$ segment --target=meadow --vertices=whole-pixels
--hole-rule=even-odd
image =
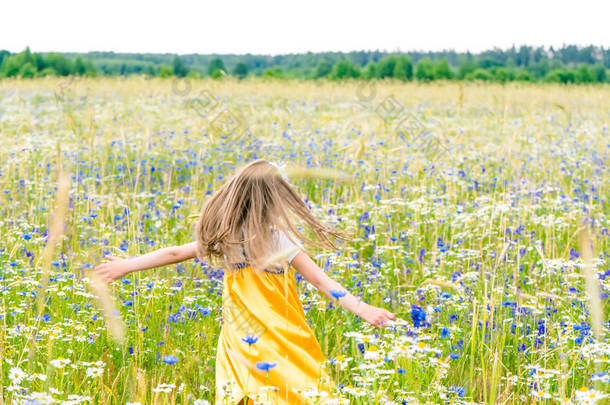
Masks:
[[[4,80],[0,84],[0,280],[3,295],[0,316],[0,398],[6,403],[213,404],[215,350],[221,323],[222,269],[197,260],[134,273],[104,289],[90,273],[106,254],[126,257],[193,240],[192,227],[205,200],[240,164],[262,157],[280,164],[318,217],[354,236],[335,251],[309,250],[319,265],[357,297],[395,312],[400,320],[386,329],[375,329],[329,300],[295,274],[306,315],[328,359],[326,366],[346,404],[453,403],[457,404],[604,403],[610,393],[608,324],[609,257],[609,160],[610,87],[519,84],[360,82],[257,81],[128,78]],[[273,403],[273,390],[260,403]],[[307,394],[319,402],[322,392]]]

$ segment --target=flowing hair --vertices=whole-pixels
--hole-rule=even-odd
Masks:
[[[210,262],[223,262],[230,271],[234,263],[243,262],[243,255],[253,268],[261,270],[270,263],[269,259],[273,249],[272,230],[284,232],[293,243],[293,236],[315,247],[337,249],[330,237],[349,239],[343,232],[330,229],[320,222],[311,212],[299,194],[281,175],[278,168],[265,159],[258,159],[247,164],[237,171],[204,205],[200,216],[196,224],[195,233],[197,244],[197,257],[201,260],[206,259]],[[298,230],[295,221],[305,223],[315,236],[312,240]],[[286,264],[281,253],[272,262]]]

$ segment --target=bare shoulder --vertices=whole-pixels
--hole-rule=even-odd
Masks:
[[[302,249],[302,243],[291,235],[289,238],[282,230],[273,231],[274,235],[275,250],[278,252],[287,251],[292,251],[288,257],[288,261],[291,263],[296,256]]]

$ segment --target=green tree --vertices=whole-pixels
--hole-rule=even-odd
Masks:
[[[327,60],[321,60],[316,67],[314,74],[314,78],[316,79],[325,77],[329,75],[332,71],[333,67]]]
[[[380,78],[393,77],[395,65],[396,65],[397,59],[394,55],[388,57],[381,60],[377,63],[376,72],[376,77]]]
[[[177,54],[174,58],[172,63],[173,67],[173,74],[178,77],[184,77],[188,74],[189,70],[189,69],[185,67],[182,60]]]
[[[416,66],[415,75],[416,79],[422,81],[427,81],[434,80],[434,66],[429,58],[425,58],[420,60]]]
[[[21,53],[22,57],[21,62],[24,65],[29,63],[33,68],[35,65],[35,60],[33,55],[30,50],[29,46],[27,46],[25,50]]]
[[[368,79],[373,79],[377,77],[377,71],[376,64],[374,63],[370,63],[366,68],[364,75],[365,78]]]
[[[48,67],[47,66],[47,65],[42,54],[38,53],[34,53],[33,56],[35,62],[34,65],[37,71],[41,71]]]
[[[158,76],[162,78],[170,77],[173,76],[173,69],[170,67],[166,65],[162,65],[159,70]]]
[[[36,69],[32,63],[31,62],[27,62],[21,66],[19,73],[19,76],[23,78],[31,78],[35,77],[37,73]]]
[[[464,79],[470,74],[474,72],[477,68],[477,66],[475,62],[471,60],[467,59],[463,59],[459,67],[458,74],[458,78],[463,79]]]
[[[242,62],[240,62],[235,66],[233,74],[239,78],[240,79],[241,79],[245,78],[248,74],[248,69],[246,64]]]
[[[543,78],[547,75],[551,68],[547,59],[544,59],[537,62],[530,64],[528,68],[528,72],[530,72],[534,77],[538,79]]]
[[[591,69],[592,74],[595,80],[596,81],[602,83],[606,81],[607,75],[607,74],[606,70],[604,66],[600,64],[595,64]]]
[[[89,77],[94,77],[98,75],[97,69],[91,60],[85,59],[87,60],[84,60],[85,71],[85,75]]]
[[[13,77],[18,75],[21,67],[20,59],[18,55],[10,55],[12,56],[5,57],[0,68],[0,76],[7,77]]]
[[[510,72],[507,68],[501,67],[497,67],[493,72],[493,79],[498,82],[505,83],[513,79]]]
[[[446,59],[443,58],[435,63],[434,66],[434,79],[439,80],[443,80],[443,79],[447,80],[451,79],[453,75],[448,63]]]
[[[157,74],[155,67],[152,65],[150,65],[145,68],[144,73],[145,74],[149,76],[156,76]]]
[[[4,59],[5,58],[11,55],[11,53],[9,51],[5,50],[0,50],[0,66],[1,66]]]
[[[478,68],[473,71],[467,74],[465,78],[467,80],[476,80],[487,81],[492,80],[492,76],[488,71],[481,68]]]
[[[207,74],[214,77],[218,78],[223,76],[226,72],[227,71],[223,62],[221,58],[215,58],[211,60],[207,70]],[[216,72],[218,71],[222,71],[224,73]]]
[[[525,81],[529,82],[534,81],[534,78],[532,77],[530,73],[525,70],[520,70],[517,74],[515,78],[515,80],[520,81]]]
[[[86,69],[85,65],[81,56],[80,55],[75,59],[74,64],[74,73],[77,75],[84,75],[86,71]]]
[[[576,80],[576,75],[573,70],[561,69],[553,69],[547,73],[544,79],[545,82],[558,83],[563,83],[565,84],[570,83],[574,83]]]
[[[392,76],[397,79],[404,81],[411,80],[413,77],[413,64],[410,57],[407,55],[402,55],[397,58],[394,67]]]
[[[333,70],[330,76],[333,79],[339,80],[353,78],[358,78],[360,75],[360,70],[357,66],[352,63],[347,59],[343,59],[338,62],[334,65]]]
[[[71,60],[67,58],[63,55],[56,53],[48,53],[45,59],[47,66],[52,67],[56,71],[58,75],[62,76],[66,76],[72,74],[74,70],[73,64]]]
[[[57,76],[57,72],[51,67],[47,67],[37,73],[39,77],[52,76]]]
[[[277,67],[271,69],[267,69],[263,72],[262,77],[266,79],[286,79],[287,77],[285,73],[283,72],[281,68]]]
[[[579,68],[577,72],[576,79],[578,82],[583,83],[590,83],[596,81],[593,73],[588,67],[588,66],[583,64]]]

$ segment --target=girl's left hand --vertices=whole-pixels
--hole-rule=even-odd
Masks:
[[[128,272],[125,265],[126,259],[124,259],[112,256],[105,256],[110,262],[103,263],[95,267],[94,271],[107,285],[118,279],[128,274]]]

